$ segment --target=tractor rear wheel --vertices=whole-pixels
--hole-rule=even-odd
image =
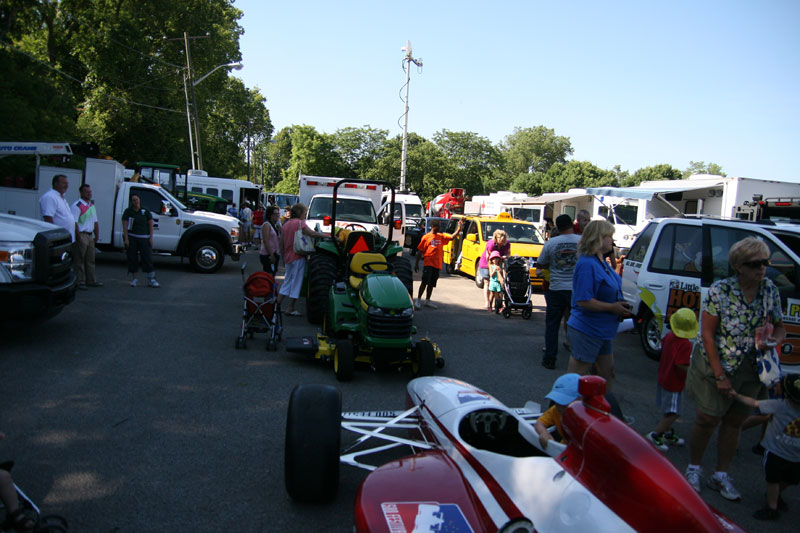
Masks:
[[[330,385],[302,384],[293,389],[290,398],[287,419],[285,443],[285,482],[286,490],[293,499],[305,502],[318,502],[331,500],[336,496],[339,478],[339,462],[341,427],[341,395],[338,389]]]
[[[308,267],[308,280],[306,304],[306,313],[309,322],[313,324],[321,324],[328,309],[330,288],[334,285],[337,267],[336,260],[332,255],[322,252],[318,252],[311,255]]]
[[[404,285],[408,291],[409,295],[413,297],[413,275],[410,261],[408,258],[399,256],[393,256],[387,260],[396,276]]]

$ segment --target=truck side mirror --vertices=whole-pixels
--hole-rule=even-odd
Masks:
[[[477,243],[477,234],[471,233],[466,236],[466,238],[467,240],[474,243]]]
[[[394,221],[394,229],[399,230],[402,228],[402,220],[398,219],[397,219],[395,220]]]

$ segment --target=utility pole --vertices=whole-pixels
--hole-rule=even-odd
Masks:
[[[190,38],[186,32],[184,32],[184,39],[187,62],[187,67],[189,84],[191,91],[191,97],[193,106],[195,143],[197,163],[196,169],[202,170],[202,158],[200,137],[199,132],[197,106],[195,95],[194,82],[194,77],[191,60],[191,54],[190,50],[189,39],[204,38],[208,38],[208,33],[204,36],[192,37]]]
[[[400,187],[400,191],[404,193],[407,189],[406,185],[407,167],[407,132],[409,105],[410,66],[412,62],[420,69],[423,65],[422,59],[416,59],[412,57],[412,49],[410,41],[407,41],[407,45],[400,50],[407,52],[403,62],[406,73],[405,96],[404,122],[403,127],[401,166]]]

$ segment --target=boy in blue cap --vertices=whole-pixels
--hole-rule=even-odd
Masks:
[[[578,386],[580,375],[576,373],[569,373],[561,376],[555,381],[552,390],[546,396],[546,398],[552,400],[554,404],[538,418],[534,426],[539,436],[542,448],[546,449],[548,441],[555,438],[548,430],[549,427],[555,426],[557,430],[557,435],[561,442],[566,442],[561,425],[562,415],[568,405],[577,400],[581,397],[578,391]]]

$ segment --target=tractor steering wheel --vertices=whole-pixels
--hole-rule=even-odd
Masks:
[[[366,227],[360,224],[353,223],[349,223],[344,226],[344,229],[347,229],[353,231],[367,231]]]

